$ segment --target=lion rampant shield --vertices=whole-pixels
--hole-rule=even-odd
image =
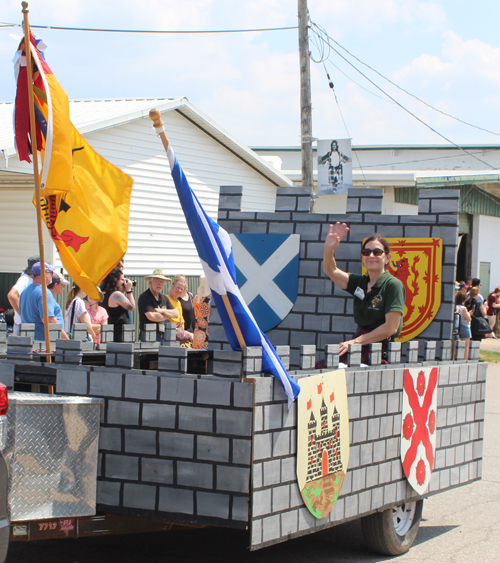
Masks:
[[[409,483],[417,493],[424,494],[429,484],[434,466],[436,445],[437,393],[438,367],[418,368],[406,369],[404,373],[401,443],[401,458],[404,472]]]
[[[298,400],[297,449],[297,479],[302,498],[309,511],[318,519],[327,517],[338,498],[345,476],[349,459],[349,426],[345,370],[338,370],[305,378],[298,380],[301,389]]]

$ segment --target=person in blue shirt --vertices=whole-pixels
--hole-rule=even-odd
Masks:
[[[45,341],[44,326],[44,319],[42,287],[41,263],[38,262],[32,266],[33,279],[33,283],[22,292],[20,300],[20,313],[22,323],[35,323],[35,340],[41,341]],[[48,322],[56,324],[59,322],[55,317],[57,303],[50,291],[47,291]],[[55,267],[45,263],[45,278],[47,286],[51,284],[53,274]],[[61,338],[67,339],[68,338],[65,332],[61,330]]]
[[[54,272],[52,277],[52,281],[47,287],[51,292],[55,299],[57,295],[62,295],[65,287],[69,285],[70,282],[56,272]],[[61,328],[64,328],[64,317],[62,313],[62,310],[58,302],[56,301],[55,310],[54,316],[56,317],[58,323],[61,324]]]

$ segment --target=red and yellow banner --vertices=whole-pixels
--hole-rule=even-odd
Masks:
[[[33,58],[33,75],[29,82],[33,89],[37,148],[41,151],[43,163],[41,178],[41,195],[42,215],[65,268],[75,283],[94,299],[101,299],[97,286],[125,254],[128,242],[129,209],[133,180],[127,175],[96,153],[70,122],[69,105],[67,95],[55,77],[45,60],[42,42],[30,33],[30,52]],[[15,129],[17,150],[20,159],[30,161],[34,143],[31,137],[28,80],[25,41],[23,39],[16,54],[15,65],[18,81],[15,110]]]
[[[127,175],[97,154],[73,126],[72,129],[72,144],[74,179],[73,191],[66,194],[57,194],[42,198],[42,214],[48,229],[61,257],[61,261],[71,277],[87,294],[96,299],[100,299],[96,287],[124,255],[127,249],[130,200],[133,180]]]
[[[406,238],[402,239],[388,238],[392,254],[388,269],[392,275],[400,279],[405,288],[406,294],[403,327],[401,334],[395,341],[405,342],[414,338],[428,327],[436,315],[441,304],[442,264],[442,254],[443,244],[441,238]]]
[[[441,304],[442,264],[442,254],[443,244],[441,238],[386,238],[391,247],[391,260],[388,266],[389,272],[403,283],[406,294],[405,307],[403,317],[403,328],[399,337],[394,339],[398,342],[405,342],[413,339],[427,328],[435,317]],[[363,267],[363,274],[368,273]]]

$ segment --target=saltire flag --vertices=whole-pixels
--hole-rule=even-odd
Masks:
[[[262,370],[269,372],[281,382],[288,398],[289,407],[299,394],[300,388],[296,381],[288,375],[279,357],[266,336],[260,329],[242,297],[237,283],[231,242],[228,233],[207,215],[190,186],[169,142],[167,153],[174,182],[182,208],[205,274],[208,281],[228,339],[233,350],[242,349],[232,324],[222,296],[226,295],[229,300],[246,345],[262,347]]]
[[[35,109],[37,148],[41,149],[43,164],[41,179],[41,193],[42,215],[52,238],[59,252],[62,263],[74,282],[93,298],[99,300],[100,296],[97,286],[125,254],[128,243],[128,230],[130,203],[133,180],[94,151],[69,121],[69,99],[48,66],[42,53],[45,46],[30,34],[33,63],[33,85]],[[26,59],[23,40],[14,60],[18,86],[16,95],[15,116],[16,144],[20,159],[30,161],[31,146]]]

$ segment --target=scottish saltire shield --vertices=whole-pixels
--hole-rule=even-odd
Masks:
[[[279,234],[231,234],[238,287],[245,301],[262,331],[266,332],[279,324],[290,312],[297,298],[298,290],[299,257],[300,247],[300,235],[296,234],[283,235]]]

